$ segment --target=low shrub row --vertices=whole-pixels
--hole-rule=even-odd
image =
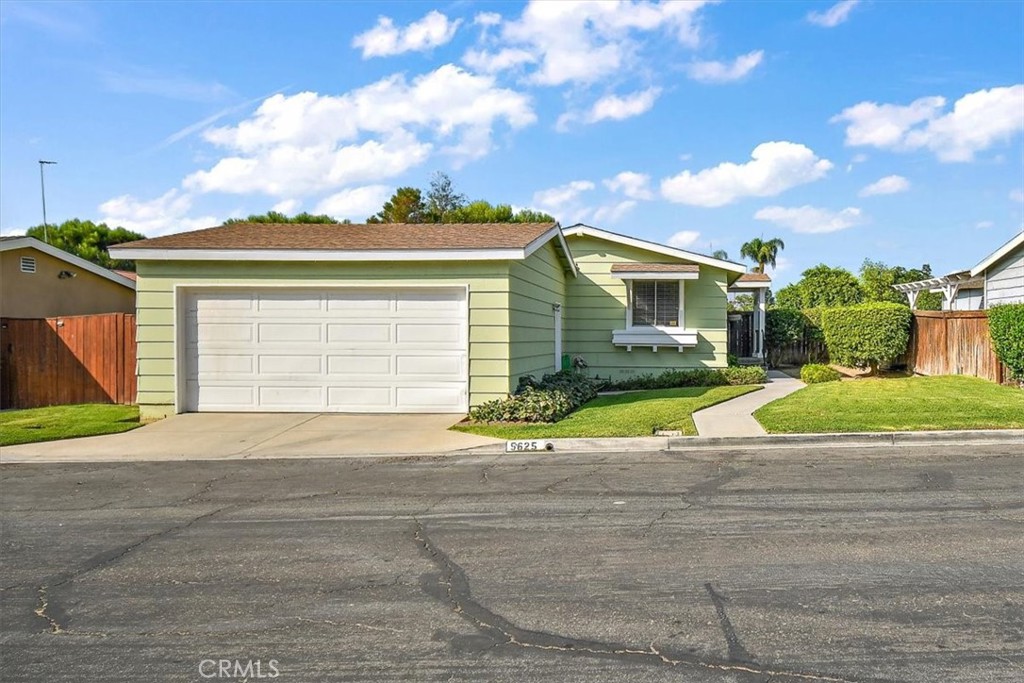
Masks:
[[[564,417],[597,395],[599,383],[574,370],[565,370],[545,376],[538,382],[531,376],[520,378],[519,386],[514,394],[506,398],[493,400],[480,405],[470,410],[470,419],[480,422],[554,422]]]
[[[808,364],[803,366],[800,371],[800,377],[803,382],[807,384],[811,384],[838,381],[841,379],[841,374],[830,366],[822,364]]]
[[[715,369],[704,368],[692,369],[668,370],[658,375],[644,374],[627,379],[611,382],[604,386],[605,390],[621,391],[635,390],[667,389],[672,388],[759,384],[767,381],[766,371],[761,366],[746,366]]]

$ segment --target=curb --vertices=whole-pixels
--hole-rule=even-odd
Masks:
[[[1024,429],[1005,430],[972,430],[950,431],[836,433],[822,434],[785,434],[748,437],[699,437],[576,438],[548,439],[556,453],[619,452],[646,452],[703,449],[799,448],[817,446],[848,447],[899,446],[951,444],[1019,444],[1024,456]],[[462,454],[496,454],[505,452],[504,444],[495,444],[456,451]]]

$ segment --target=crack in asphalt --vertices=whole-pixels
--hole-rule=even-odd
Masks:
[[[726,673],[741,673],[829,683],[861,683],[857,680],[824,674],[768,668],[752,662],[721,660],[657,648],[652,641],[646,648],[580,638],[521,628],[497,613],[489,609],[473,598],[469,580],[463,568],[456,563],[433,541],[420,521],[416,519],[412,538],[422,552],[439,568],[441,574],[432,582],[425,575],[422,585],[424,592],[449,604],[452,610],[494,641],[495,645],[506,644],[528,649],[620,660],[646,661],[659,665],[677,666],[686,665]]]
[[[725,608],[725,602],[729,599],[716,591],[711,582],[706,582],[704,586],[713,604],[727,644],[728,656],[731,661],[747,663],[756,663],[756,659],[746,651],[738,637]]]
[[[197,523],[220,513],[233,506],[225,506],[195,517],[186,522],[177,524],[122,546],[96,554],[81,564],[76,570],[55,575],[42,582],[38,587],[39,603],[33,614],[47,622],[47,632],[54,634],[68,633],[67,625],[61,621],[60,610],[54,603],[50,591],[65,585],[88,574],[117,562],[140,547],[150,542],[177,532],[187,529]]]

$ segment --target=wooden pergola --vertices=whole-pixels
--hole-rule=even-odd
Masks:
[[[970,270],[965,270],[952,273],[944,276],[926,279],[892,286],[896,291],[904,293],[907,297],[911,309],[915,308],[918,295],[921,291],[941,292],[948,309],[953,310],[953,303],[961,289],[978,289],[984,287],[984,278],[980,276],[972,276]]]

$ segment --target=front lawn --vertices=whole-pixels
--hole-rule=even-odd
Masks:
[[[739,386],[697,387],[643,391],[598,397],[557,423],[517,424],[462,424],[454,426],[454,430],[502,439],[530,439],[586,437],[629,437],[652,436],[655,430],[681,430],[684,435],[696,435],[696,430],[692,418],[693,412],[759,389],[756,385]]]
[[[139,410],[137,406],[101,404],[80,404],[8,411],[0,412],[0,446],[4,446],[115,433],[131,430],[139,426]]]
[[[869,378],[811,385],[761,408],[753,414],[769,433],[873,432],[1005,428],[1024,428],[1024,391],[977,378],[962,376]]]

